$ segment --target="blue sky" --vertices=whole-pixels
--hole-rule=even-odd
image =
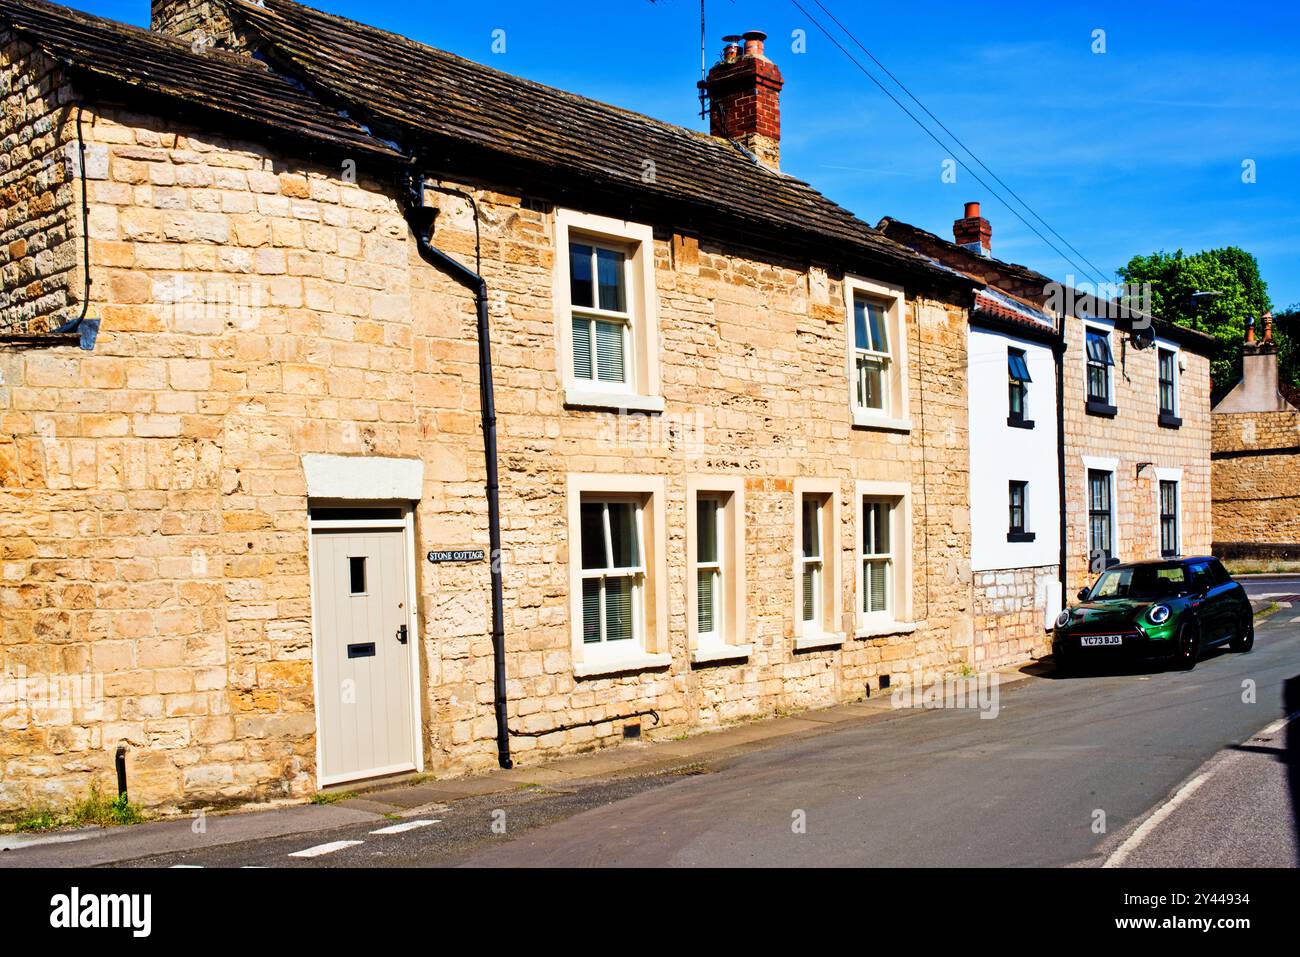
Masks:
[[[1265,0],[1228,6],[1220,0],[1135,0],[1091,2],[1020,0],[872,4],[824,0],[825,5],[969,147],[1107,277],[1134,253],[1238,245],[1258,256],[1276,308],[1300,302],[1300,8],[1293,0]],[[965,200],[979,200],[993,225],[994,254],[1060,278],[1079,273],[1006,210],[962,167],[954,184],[941,181],[943,160],[962,154],[940,148],[859,72],[789,0],[706,0],[710,63],[724,34],[758,28],[769,33],[768,52],[784,72],[782,166],[872,223],[888,214],[947,236]],[[698,0],[568,0],[451,4],[397,0],[312,0],[315,6],[397,32],[519,75],[700,129],[696,96],[700,53]],[[147,26],[149,0],[75,0],[71,5],[107,17]],[[792,51],[793,31],[806,30],[806,51]],[[1254,160],[1256,182],[1242,183],[1244,160]],[[1105,53],[1093,53],[1094,30],[1105,30]],[[496,30],[505,30],[505,53],[491,50]],[[831,26],[812,0],[799,0],[811,14]]]

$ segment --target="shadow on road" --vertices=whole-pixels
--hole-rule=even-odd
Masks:
[[[1300,847],[1300,721],[1289,721],[1285,730],[1285,745],[1281,748],[1244,744],[1232,745],[1230,750],[1271,755],[1287,766],[1287,779],[1292,811],[1292,821],[1297,847]],[[1300,675],[1285,680],[1283,689],[1282,708],[1284,718],[1300,713]]]
[[[1146,675],[1175,670],[1170,660],[1150,659],[1101,658],[1090,664],[1086,663],[1071,671],[1064,671],[1058,667],[1052,657],[1049,656],[1019,669],[1024,674],[1055,680],[1076,680],[1105,675]],[[1231,652],[1226,645],[1219,645],[1203,651],[1197,665],[1203,665]]]

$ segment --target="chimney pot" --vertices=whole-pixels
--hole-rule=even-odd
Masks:
[[[1247,317],[1245,343],[1248,345],[1253,345],[1256,341],[1255,330],[1255,320],[1253,316]]]
[[[954,221],[953,226],[954,242],[968,250],[984,257],[991,257],[991,223],[980,215],[980,202],[966,202],[964,208],[964,216]]]
[[[1264,332],[1263,343],[1271,343],[1273,340],[1273,316],[1271,311],[1265,313],[1263,317],[1264,325]]]
[[[780,70],[764,53],[765,33],[751,30],[740,36],[726,36],[722,60],[713,66],[702,84],[710,102],[710,131],[712,135],[733,140],[755,155],[761,163],[773,169],[779,168],[780,117],[780,92],[784,82]]]

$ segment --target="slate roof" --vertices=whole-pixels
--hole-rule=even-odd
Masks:
[[[427,158],[455,156],[472,170],[476,159],[500,159],[536,182],[572,183],[581,196],[604,194],[632,204],[666,204],[673,209],[673,226],[726,222],[762,247],[762,239],[777,240],[802,255],[832,250],[831,264],[851,268],[860,261],[887,265],[948,287],[957,279],[877,231],[796,178],[764,168],[727,141],[511,75],[409,39],[287,0],[225,0],[224,7],[240,26],[251,31],[256,52],[301,79],[319,95],[366,122],[369,127]],[[654,162],[652,180],[645,180],[647,160]]]
[[[887,236],[921,253],[926,254],[987,287],[977,295],[974,309],[1006,319],[1015,319],[999,304],[991,301],[986,294],[994,289],[1019,305],[1041,313],[1044,304],[1033,302],[1026,290],[1044,290],[1049,285],[1059,285],[1049,277],[1022,265],[980,255],[960,245],[915,226],[890,217],[884,217],[876,227]],[[1202,332],[1152,316],[1151,323],[1158,335],[1178,342],[1203,355],[1212,355],[1217,349],[1217,339]],[[1006,277],[1005,285],[1014,288],[1014,294],[1002,287],[1001,277]],[[1023,321],[1034,322],[1026,317],[1021,317]],[[1123,326],[1126,319],[1116,320]]]
[[[98,90],[106,84],[114,88],[157,96],[243,121],[249,121],[309,140],[353,152],[399,157],[390,147],[369,135],[359,124],[326,108],[299,84],[274,72],[265,64],[249,57],[213,51],[195,54],[188,43],[39,0],[0,0],[0,22],[12,28],[20,37],[93,82]]]

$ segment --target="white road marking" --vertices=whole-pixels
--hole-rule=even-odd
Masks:
[[[1209,779],[1210,773],[1205,773],[1194,778],[1185,785],[1168,801],[1147,818],[1116,850],[1103,864],[1103,868],[1119,867],[1133,850],[1163,821],[1172,814],[1175,809],[1189,798]]]
[[[441,822],[438,820],[412,820],[387,826],[370,832],[370,834],[375,835],[397,834],[438,823]]]
[[[1291,619],[1289,622],[1293,624],[1300,623],[1300,616]]]
[[[1168,801],[1151,814],[1107,859],[1102,865],[1103,868],[1121,867],[1128,857],[1156,827],[1171,815],[1178,807],[1189,799],[1214,773],[1222,767],[1222,763],[1218,763],[1208,771],[1198,775],[1189,781]],[[1269,737],[1281,730],[1291,721],[1300,716],[1299,710],[1276,720],[1251,737],[1256,739]]]
[[[171,869],[202,869],[203,865],[181,864],[176,864],[171,866]]]
[[[340,840],[318,845],[299,851],[291,853],[287,856],[299,858],[313,858],[365,843],[360,840]]]

